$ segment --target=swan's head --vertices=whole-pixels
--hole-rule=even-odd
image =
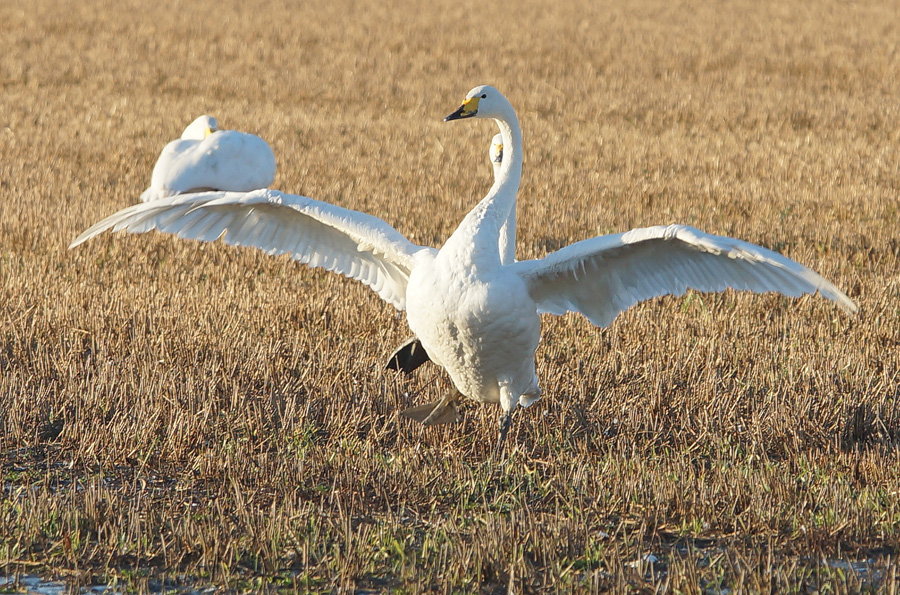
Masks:
[[[503,157],[503,144],[502,135],[498,133],[493,137],[490,148],[489,153],[490,160],[495,167],[502,163]]]
[[[217,131],[217,122],[215,118],[207,115],[203,115],[194,120],[184,131],[181,137],[184,140],[202,140]]]
[[[513,108],[507,99],[496,89],[488,85],[483,85],[474,88],[469,92],[459,108],[454,112],[444,118],[444,122],[472,117],[485,118],[497,118],[504,119],[508,118],[510,113],[514,114]]]

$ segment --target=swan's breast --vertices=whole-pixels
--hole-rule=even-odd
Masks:
[[[407,314],[410,327],[423,344],[432,359],[445,367],[459,390],[466,396],[482,402],[499,402],[499,379],[522,379],[526,384],[533,379],[534,353],[539,340],[540,324],[535,305],[520,278],[501,269],[486,279],[474,274],[455,274],[446,270],[434,269],[423,274],[418,270],[411,276],[407,296]]]

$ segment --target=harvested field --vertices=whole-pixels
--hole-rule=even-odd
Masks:
[[[0,462],[0,575],[30,574],[138,591],[208,587],[242,591],[498,593],[507,592],[897,592],[900,492],[900,13],[891,2],[599,2],[577,0],[555,9],[543,2],[331,2],[313,6],[288,3],[5,0],[0,5]],[[861,307],[852,318],[818,297],[689,294],[638,305],[601,330],[577,316],[547,317],[537,359],[545,397],[515,417],[506,465],[491,460],[498,409],[470,405],[460,425],[425,429],[397,416],[397,410],[441,396],[451,384],[432,364],[407,379],[382,369],[385,358],[408,333],[404,318],[359,283],[254,251],[151,234],[102,236],[70,252],[67,244],[90,224],[138,200],[161,148],[202,112],[270,141],[280,164],[274,187],[378,215],[419,244],[440,245],[490,185],[490,123],[441,123],[472,86],[492,83],[515,104],[524,130],[525,164],[519,199],[519,259],[534,258],[586,237],[674,221],[772,248],[816,270],[848,293]]]

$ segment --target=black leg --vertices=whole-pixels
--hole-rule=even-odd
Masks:
[[[499,456],[503,451],[506,438],[512,422],[513,409],[503,413],[499,420],[499,435],[495,450],[495,454]]]

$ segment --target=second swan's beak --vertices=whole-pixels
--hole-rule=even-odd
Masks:
[[[463,101],[461,106],[455,111],[444,118],[444,122],[455,120],[472,117],[476,115],[478,109],[479,97],[472,97]]]

